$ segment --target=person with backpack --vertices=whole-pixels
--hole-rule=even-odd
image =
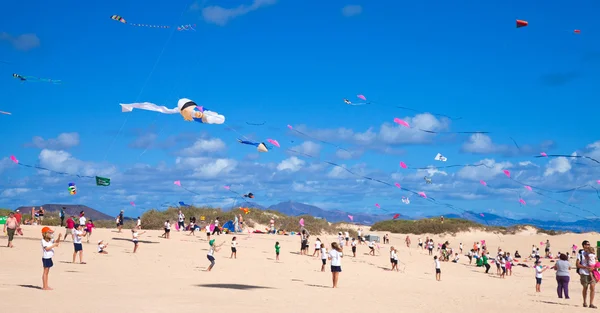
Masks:
[[[580,281],[583,287],[582,295],[583,297],[583,307],[588,307],[587,300],[587,292],[589,288],[590,294],[589,308],[598,308],[593,304],[595,293],[595,286],[596,282],[593,276],[591,275],[590,270],[592,270],[589,266],[585,249],[590,248],[590,242],[585,239],[582,243],[583,248],[578,251],[576,264],[577,272],[580,276]]]

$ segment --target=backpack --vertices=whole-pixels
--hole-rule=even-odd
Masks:
[[[584,250],[582,249],[581,248],[578,252],[577,258],[577,262],[578,260],[580,264],[582,264],[584,259]],[[582,275],[580,267],[576,269],[577,274]]]

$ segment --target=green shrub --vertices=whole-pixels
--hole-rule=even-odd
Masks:
[[[502,233],[513,233],[517,230],[514,228],[508,229],[504,227],[487,226],[463,219],[446,219],[442,224],[438,218],[429,218],[431,219],[411,220],[388,220],[375,223],[371,228],[371,230],[378,231],[385,231],[393,233],[410,234],[420,235],[421,234],[442,234],[446,233],[455,234],[459,232],[464,232],[473,229]]]

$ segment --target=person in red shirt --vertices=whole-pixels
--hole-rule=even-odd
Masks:
[[[17,220],[18,223],[21,224],[22,216],[22,215],[19,210],[16,210],[16,211],[15,215],[14,215]]]
[[[64,236],[63,241],[66,240],[67,235],[70,234],[73,236],[73,230],[75,226],[74,217],[73,215],[69,217],[66,223],[66,232]]]

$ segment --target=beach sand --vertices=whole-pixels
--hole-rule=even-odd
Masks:
[[[433,258],[416,246],[420,236],[411,235],[412,248],[408,249],[404,243],[405,235],[391,234],[390,241],[398,250],[401,272],[389,272],[389,245],[380,244],[379,256],[369,256],[367,245],[359,245],[356,259],[351,257],[350,247],[345,247],[338,289],[331,289],[331,275],[328,262],[325,273],[320,272],[321,259],[299,255],[300,237],[245,233],[238,235],[238,259],[229,259],[231,235],[212,236],[224,246],[216,255],[216,265],[210,273],[204,271],[209,264],[206,255],[208,248],[205,232],[194,237],[172,230],[170,241],[159,237],[163,231],[149,231],[140,237],[141,243],[137,254],[132,254],[131,231],[126,229],[120,234],[110,229],[95,229],[89,244],[84,242],[84,264],[71,264],[73,249],[71,237],[56,250],[49,280],[52,291],[41,291],[41,226],[23,226],[25,236],[16,237],[13,249],[6,248],[6,235],[0,238],[0,293],[4,308],[11,308],[10,312],[29,312],[33,310],[62,313],[75,309],[88,313],[204,311],[241,310],[245,312],[324,312],[467,312],[471,310],[483,310],[487,312],[531,311],[562,312],[582,305],[580,277],[572,270],[569,300],[557,299],[554,270],[545,271],[541,294],[535,294],[534,269],[515,266],[511,277],[501,279],[494,275],[485,275],[483,269],[468,265],[468,257],[462,256],[459,264],[442,262],[442,282],[436,282]],[[553,253],[570,251],[573,244],[580,246],[584,238],[595,244],[598,234],[569,234],[556,236],[538,235],[533,230],[505,236],[475,231],[454,236],[433,236],[436,244],[447,239],[455,249],[462,242],[466,253],[474,241],[485,240],[492,254],[500,247],[512,254],[518,249],[521,255],[530,254],[532,245],[550,239]],[[310,238],[310,254],[312,254],[316,237],[320,237],[327,247],[338,238],[334,235],[314,236]],[[109,242],[108,255],[96,254],[98,239]],[[276,263],[274,247],[276,240],[281,244],[281,261]],[[65,234],[64,228],[55,228],[56,232]],[[497,273],[493,264],[490,273]],[[547,259],[544,265],[553,265]]]

